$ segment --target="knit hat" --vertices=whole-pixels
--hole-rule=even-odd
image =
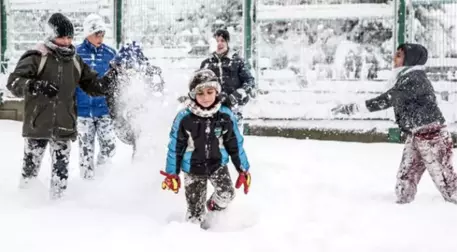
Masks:
[[[48,36],[51,40],[56,38],[68,36],[69,37],[74,37],[74,28],[72,23],[67,17],[60,13],[55,13],[53,14],[52,14],[47,23],[46,30],[46,32]]]
[[[208,69],[203,69],[195,72],[189,84],[189,97],[194,100],[196,96],[196,94],[205,88],[212,88],[216,89],[217,93],[221,93],[221,86],[215,73],[212,71]]]
[[[223,29],[219,29],[214,33],[214,37],[219,37],[219,36],[223,38],[224,38],[224,40],[228,43],[230,40],[230,35],[228,31]]]
[[[85,19],[83,23],[84,37],[87,37],[98,32],[105,32],[106,30],[106,26],[104,21],[102,17],[96,14],[89,14]]]

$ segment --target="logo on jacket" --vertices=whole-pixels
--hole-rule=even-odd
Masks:
[[[221,138],[222,132],[222,128],[220,127],[216,127],[214,130],[215,136],[219,138],[220,136]]]

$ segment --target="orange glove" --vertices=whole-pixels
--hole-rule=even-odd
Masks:
[[[242,186],[240,185],[244,185],[244,193],[247,194],[248,194],[250,185],[251,183],[251,176],[249,172],[247,171],[245,172],[240,172],[237,180],[235,186],[236,189],[238,189]]]
[[[163,171],[160,171],[160,174],[164,175],[166,177],[162,183],[162,189],[164,190],[169,189],[167,190],[171,190],[175,193],[179,193],[178,192],[180,188],[180,179],[178,175],[174,174],[169,174]]]

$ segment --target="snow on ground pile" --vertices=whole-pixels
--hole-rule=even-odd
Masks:
[[[21,162],[23,142],[20,136],[20,122],[0,121],[2,168],[0,179],[0,251],[152,251],[158,249],[216,251],[349,251],[455,251],[457,227],[457,206],[443,202],[426,173],[421,183],[416,201],[408,205],[394,205],[394,191],[395,175],[403,146],[394,144],[369,144],[345,143],[258,137],[246,137],[245,143],[252,167],[253,182],[250,194],[246,196],[238,189],[236,199],[212,231],[204,231],[196,226],[182,221],[185,211],[184,190],[177,195],[160,189],[162,177],[159,173],[165,162],[165,156],[156,152],[135,163],[130,162],[131,151],[129,146],[119,145],[118,152],[113,163],[103,177],[99,177],[94,181],[82,181],[79,177],[77,162],[77,144],[73,143],[69,186],[67,198],[54,202],[46,199],[50,170],[50,155],[46,153],[39,179],[42,184],[34,191],[22,191],[17,188]],[[236,174],[232,166],[233,181]]]

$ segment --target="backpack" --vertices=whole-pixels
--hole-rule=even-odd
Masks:
[[[42,55],[41,58],[40,63],[38,69],[37,76],[39,76],[44,67],[47,60],[47,53],[46,55]],[[81,77],[81,66],[77,59],[75,54],[72,58],[73,61],[76,68],[78,72],[79,77]]]

